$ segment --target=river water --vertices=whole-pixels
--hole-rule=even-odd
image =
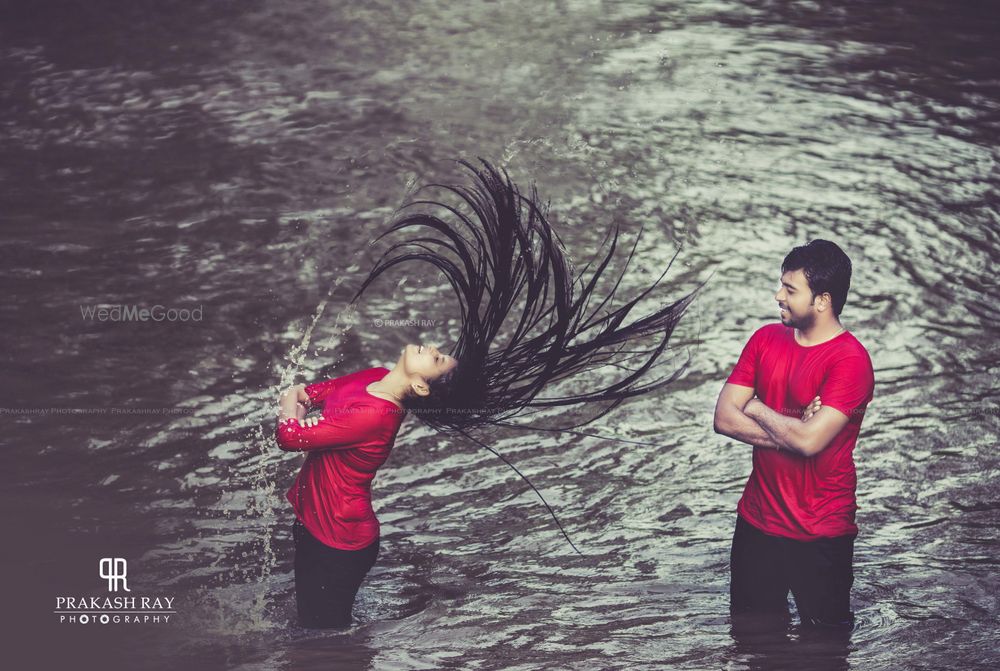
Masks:
[[[998,472],[998,168],[1000,117],[1000,11],[978,2],[668,2],[337,3],[324,0],[0,2],[0,218],[3,224],[3,385],[4,627],[14,668],[357,669],[996,669]],[[428,269],[378,282],[352,314],[344,299],[372,261],[368,245],[419,183],[464,180],[453,158],[499,161],[521,185],[535,181],[572,256],[587,259],[613,222],[630,241],[643,226],[634,290],[680,250],[660,298],[673,300],[710,278],[670,343],[689,369],[668,391],[623,405],[590,429],[650,445],[508,428],[484,435],[541,488],[584,555],[573,553],[540,504],[510,470],[476,446],[439,437],[410,417],[376,482],[374,500],[382,525],[382,554],[358,596],[356,626],[345,632],[315,632],[295,626],[290,509],[284,497],[302,458],[279,450],[272,440],[274,404],[280,386],[392,362],[405,342],[448,344],[448,292]],[[872,355],[877,385],[856,450],[859,506],[853,603],[858,625],[847,640],[813,639],[798,630],[734,639],[728,623],[728,553],[739,495],[750,471],[750,448],[712,432],[714,402],[748,335],[778,317],[774,299],[781,260],[792,247],[817,237],[835,240],[854,261],[853,285],[841,319]],[[102,557],[126,557],[131,594],[172,597],[171,621],[138,625],[59,623],[58,596],[108,596],[97,566]],[[188,319],[128,322],[96,319],[88,310],[119,304],[196,310]],[[566,416],[533,416],[536,424],[558,427]]]

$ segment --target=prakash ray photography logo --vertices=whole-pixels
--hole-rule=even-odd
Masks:
[[[173,607],[174,597],[160,596],[132,595],[128,583],[128,570],[126,558],[101,558],[98,565],[98,576],[107,582],[107,591],[116,595],[92,596],[57,596],[55,613],[58,617],[60,623],[75,624],[167,624],[176,612]]]

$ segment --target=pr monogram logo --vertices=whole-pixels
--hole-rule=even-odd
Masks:
[[[123,558],[102,558],[99,565],[100,577],[108,580],[108,591],[118,591],[118,582],[120,579],[124,591],[128,592],[132,591],[127,587],[126,574],[127,576],[127,561]]]

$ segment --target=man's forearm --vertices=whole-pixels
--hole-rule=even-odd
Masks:
[[[755,446],[772,449],[777,449],[781,447],[764,428],[753,419],[737,408],[730,415],[730,422],[721,433],[745,443]]]
[[[799,429],[803,423],[800,419],[785,416],[772,409],[755,397],[747,405],[744,410],[746,416],[762,428],[779,448],[800,454],[804,454],[799,445]]]

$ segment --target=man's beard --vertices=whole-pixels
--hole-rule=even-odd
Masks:
[[[788,316],[784,321],[784,325],[789,327],[798,329],[800,331],[805,331],[811,329],[815,323],[816,317],[813,312],[801,317],[793,317],[789,311]]]

